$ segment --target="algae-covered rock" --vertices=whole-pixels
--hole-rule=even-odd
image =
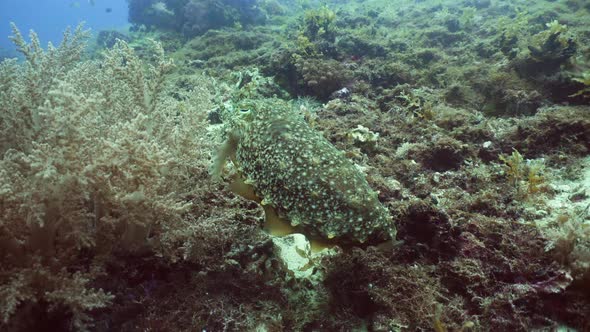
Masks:
[[[311,247],[310,243],[303,234],[297,233],[282,237],[276,237],[272,239],[275,253],[285,268],[292,273],[294,277],[298,279],[310,277],[313,273],[313,265],[311,259]]]
[[[203,33],[210,29],[220,28],[236,24],[243,25],[251,25],[264,23],[266,17],[257,4],[257,0],[244,0],[240,1],[222,0],[128,0],[129,6],[129,22],[135,25],[135,29],[141,26],[170,31],[181,32],[186,36],[192,37]]]
[[[96,43],[101,47],[108,48],[112,48],[116,44],[117,40],[122,40],[126,42],[130,42],[130,38],[126,35],[122,33],[115,30],[103,30],[98,33]]]
[[[377,145],[379,134],[372,131],[362,125],[358,125],[355,129],[351,130],[348,135],[349,139],[357,146],[364,150],[369,151],[374,151]]]

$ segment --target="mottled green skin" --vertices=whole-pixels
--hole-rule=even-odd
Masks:
[[[230,123],[231,131],[235,144],[235,158],[239,171],[248,183],[252,184],[258,196],[263,199],[262,204],[269,204],[273,206],[295,226],[299,227],[305,234],[313,238],[332,239],[341,243],[351,243],[378,242],[395,238],[395,229],[388,211],[379,201],[376,192],[371,189],[362,173],[320,133],[310,127],[299,114],[289,110],[258,110],[239,113]]]

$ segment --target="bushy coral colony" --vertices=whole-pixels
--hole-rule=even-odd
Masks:
[[[590,330],[590,25],[590,5],[585,1],[468,0],[464,1],[364,0],[128,0],[130,30],[99,31],[94,40],[82,25],[65,33],[61,44],[44,48],[33,31],[28,42],[15,25],[11,39],[21,59],[0,54],[0,221],[0,330],[5,331],[472,331]]]

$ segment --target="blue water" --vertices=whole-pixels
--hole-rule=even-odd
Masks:
[[[50,41],[56,46],[61,40],[64,29],[68,26],[74,27],[81,21],[86,21],[86,28],[90,28],[95,34],[104,29],[124,27],[127,23],[128,8],[126,0],[95,0],[93,5],[87,0],[0,0],[0,52],[15,49],[8,38],[11,34],[10,22],[15,22],[23,34],[28,36],[28,30],[33,29],[39,36],[44,47]],[[107,7],[112,9],[111,13],[106,12]]]

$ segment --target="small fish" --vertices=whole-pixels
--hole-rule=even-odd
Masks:
[[[106,8],[105,11],[107,13],[111,13],[112,12],[112,8],[108,7],[110,8]]]

